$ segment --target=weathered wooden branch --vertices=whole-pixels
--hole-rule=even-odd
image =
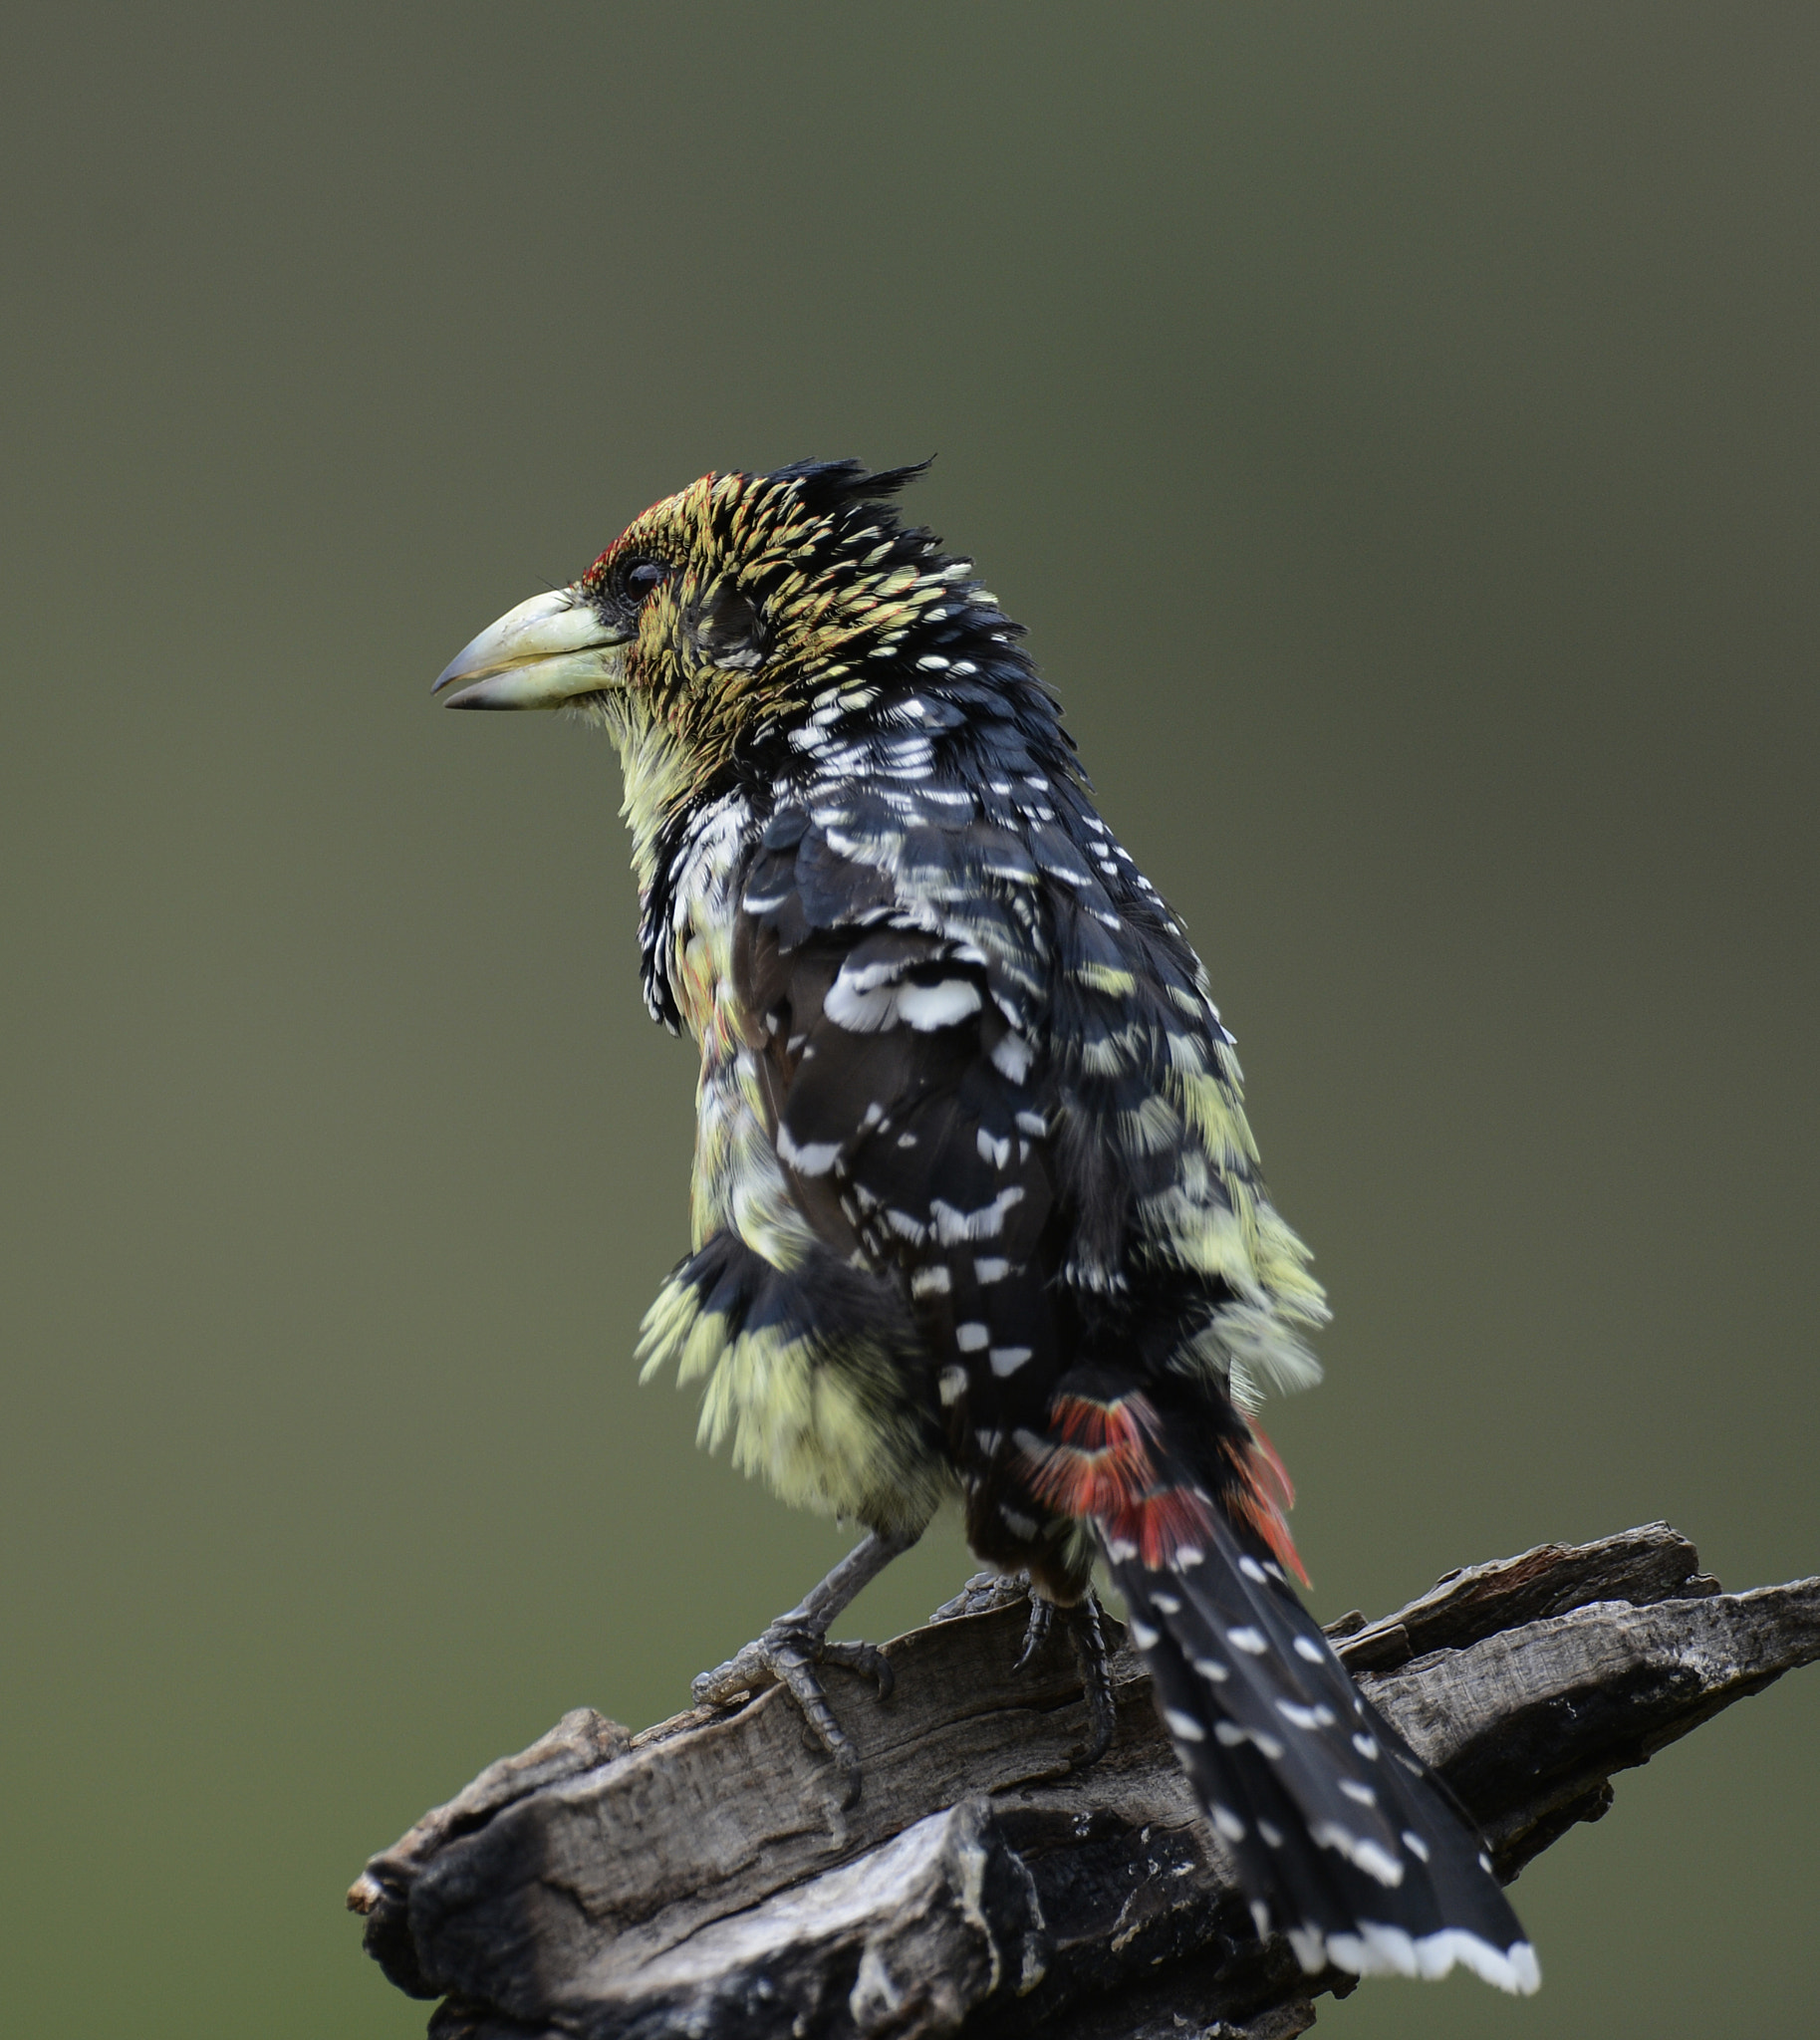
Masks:
[[[1284,2040],[1314,2023],[1313,1996],[1353,1979],[1303,1976],[1282,1940],[1256,1943],[1218,1842],[1198,1815],[1155,1713],[1142,1663],[1121,1647],[1115,1663],[1120,1729],[1107,1759],[1076,1777],[1067,1762],[1085,1729],[1079,1681],[1063,1639],[1014,1674],[1021,1607],[933,1622],[886,1647],[899,1678],[889,1705],[835,1672],[835,1697],[865,1760],[864,1798],[842,1813],[830,1765],[785,1694],[767,1689],[736,1712],[692,1710],[638,1735],[580,1708],[525,1753],[501,1760],[367,1866],[348,1903],[367,1916],[366,1945],[401,1990],[443,2001],[429,2022],[437,2040],[755,2040],[950,2034],[1101,2040],[1180,2040],[1185,2033]],[[1820,1578],[1733,1596],[1699,1573],[1693,1546],[1663,1523],[1579,1547],[1550,1546],[1457,1573],[1382,1622],[1347,1616],[1329,1631],[1374,1698],[1479,1818],[1505,1881],[1573,1824],[1607,1812],[1613,1771],[1639,1764],[1718,1710],[1820,1655]]]

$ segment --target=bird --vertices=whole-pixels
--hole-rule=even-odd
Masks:
[[[1082,1667],[1091,1764],[1113,1735],[1112,1686],[1092,1578],[1100,1561],[1118,1590],[1178,1759],[1245,1892],[1258,1935],[1284,1934],[1304,1969],[1438,1976],[1458,1964],[1516,1994],[1536,1988],[1539,1966],[1468,1813],[1354,1683],[1289,1581],[1308,1583],[1285,1519],[1293,1491],[1257,1419],[1261,1398],[1320,1378],[1307,1339],[1329,1316],[1305,1246],[1270,1200],[1244,1111],[1236,1051],[1183,926],[1099,813],[1056,697],[974,563],[904,517],[898,498],[926,462],[875,471],[847,458],[707,474],[641,514],[573,584],[529,598],[473,638],[434,682],[454,709],[575,711],[616,743],[639,895],[641,983],[650,1015],[700,1048],[689,1251],[662,1285],[641,1332],[643,1367],[702,1385],[700,1435],[790,1502],[863,1526],[865,1538],[804,1600],[693,1689],[716,1705],[775,1680],[794,1694],[852,1804],[864,1780],[821,1674],[835,1664],[890,1687],[891,1666],[872,1645],[830,1642],[831,1621],[950,1503],[987,1572],[1028,1589],[1027,1657],[1060,1622]]]

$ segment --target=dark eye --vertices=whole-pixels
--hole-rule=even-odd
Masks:
[[[664,563],[651,559],[635,559],[622,568],[619,580],[619,592],[625,607],[634,612],[640,610],[647,599],[667,578],[668,570]]]

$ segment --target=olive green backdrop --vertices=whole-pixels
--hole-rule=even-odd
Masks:
[[[1240,1042],[1266,1160],[1334,1295],[1328,1386],[1267,1419],[1304,1489],[1297,1521],[1322,1616],[1391,1607],[1450,1566],[1668,1515],[1734,1587],[1820,1569],[1815,1367],[1815,715],[1820,17],[1811,8],[1571,5],[71,8],[15,20],[1,58],[4,871],[4,2022],[26,2034],[404,2040],[424,2019],[364,1960],[341,1895],[371,1849],[577,1702],[644,1723],[804,1587],[841,1542],[694,1452],[689,1401],[633,1383],[635,1325],[684,1238],[691,1058],[643,1017],[612,751],[560,719],[443,716],[426,684],[475,628],[584,566],[639,508],[712,466],[940,454],[913,507],[982,563],[1063,693],[1110,818],[1188,920]],[[1619,2036],[1806,2030],[1820,1878],[1820,1671],[1791,1679],[1621,1782],[1614,1816],[1565,1840],[1516,1889],[1548,1981],[1520,2006],[1475,1984],[1373,1984],[1320,2016],[1336,2036]],[[924,1615],[966,1567],[949,1531],[866,1597],[857,1624],[885,1635]]]

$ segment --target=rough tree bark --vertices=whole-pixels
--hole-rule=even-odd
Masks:
[[[1072,1776],[1067,1755],[1085,1733],[1079,1681],[1063,1638],[1014,1674],[1023,1610],[1002,1604],[949,1615],[889,1645],[898,1692],[887,1706],[837,1671],[837,1700],[864,1756],[865,1796],[844,1814],[829,1763],[784,1692],[769,1688],[735,1710],[696,1709],[638,1734],[580,1708],[527,1751],[501,1760],[370,1863],[348,1900],[366,1918],[366,1945],[399,1989],[443,2001],[429,2020],[433,2040],[843,2040],[951,2034],[1086,2040],[1287,2039],[1314,2024],[1314,1996],[1353,1985],[1337,1971],[1306,1978],[1280,1939],[1258,1944],[1217,1840],[1199,1817],[1155,1713],[1141,1661],[1122,1647],[1116,1658],[1119,1733],[1099,1767]],[[1580,1547],[1551,1546],[1457,1573],[1381,1622],[1350,1615],[1329,1628],[1352,1671],[1479,1819],[1505,1882],[1576,1822],[1601,1818],[1613,1802],[1610,1778],[1820,1652],[1820,1578],[1729,1596],[1699,1571],[1693,1546],[1660,1522]]]

